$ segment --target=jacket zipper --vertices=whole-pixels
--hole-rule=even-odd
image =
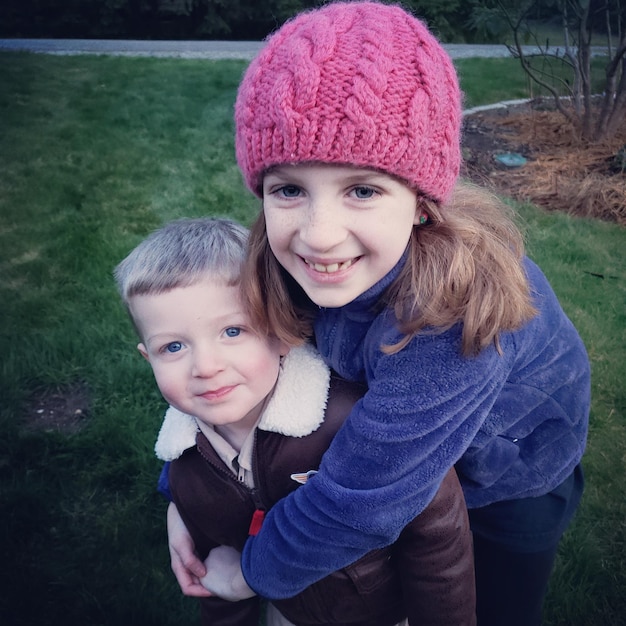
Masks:
[[[264,520],[266,511],[260,498],[258,490],[255,488],[249,491],[256,508],[252,517],[248,532],[249,536],[256,536],[260,530]]]
[[[196,446],[202,457],[213,467],[233,481],[250,497],[255,508],[249,527],[249,535],[254,536],[259,532],[265,517],[266,507],[259,491],[256,486],[252,488],[247,487],[239,478],[221,464],[215,462],[204,454],[199,446]],[[257,458],[257,431],[255,431],[253,448],[252,465],[253,480],[255,485],[257,484],[258,469]]]
[[[254,504],[255,508],[249,529],[249,536],[256,536],[260,530],[265,517],[266,509],[260,492],[257,487],[258,483],[258,457],[257,453],[258,439],[258,431],[255,429],[252,456],[252,468],[253,480],[255,487],[249,491]]]

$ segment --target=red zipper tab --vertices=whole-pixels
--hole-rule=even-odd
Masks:
[[[259,532],[261,528],[265,515],[265,510],[257,509],[253,514],[249,529],[249,536],[256,536]]]

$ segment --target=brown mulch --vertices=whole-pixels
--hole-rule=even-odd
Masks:
[[[568,122],[557,110],[545,110],[545,104],[530,103],[469,114],[465,117],[463,138],[464,176],[480,184],[486,184],[499,193],[552,210],[558,210],[581,216],[593,217],[626,225],[626,173],[616,155],[626,152],[626,121],[614,136],[594,145],[583,141]],[[528,160],[523,166],[512,168],[499,164],[494,157],[507,152],[519,153]]]

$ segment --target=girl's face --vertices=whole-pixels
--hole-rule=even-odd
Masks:
[[[392,177],[374,170],[348,166],[306,164],[273,168],[263,179],[263,204],[269,243],[276,258],[301,286],[313,302],[322,307],[339,307],[349,303],[380,280],[396,265],[406,248],[413,226],[419,218],[416,192]]]

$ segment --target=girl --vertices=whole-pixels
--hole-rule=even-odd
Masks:
[[[402,527],[427,505],[445,473],[455,465],[464,490],[474,537],[479,625],[540,624],[542,602],[560,538],[571,519],[583,491],[580,463],[586,441],[590,395],[590,372],[585,348],[539,268],[524,256],[521,236],[497,200],[485,191],[459,183],[461,98],[455,71],[447,54],[422,23],[399,7],[371,2],[337,3],[300,15],[278,30],[246,71],[235,108],[237,158],[248,187],[263,199],[263,208],[251,235],[250,265],[243,289],[259,312],[269,311],[272,333],[291,343],[303,340],[312,319],[316,344],[328,364],[344,378],[366,382],[368,388],[325,454],[318,475],[271,510],[259,534],[247,541],[240,564],[249,587],[269,598],[286,598],[370,550],[393,542]],[[171,537],[181,562],[193,565],[188,542],[181,534]]]

